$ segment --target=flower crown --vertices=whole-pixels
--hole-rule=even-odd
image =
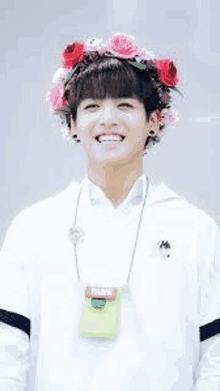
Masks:
[[[58,69],[53,75],[52,86],[48,92],[46,98],[50,105],[51,113],[55,113],[58,108],[62,106],[68,106],[68,103],[64,95],[64,87],[74,76],[77,69],[77,65],[81,63],[85,64],[94,62],[101,57],[112,57],[126,60],[131,65],[144,72],[149,64],[153,64],[156,69],[160,83],[180,93],[176,86],[178,83],[178,79],[177,70],[172,59],[168,58],[164,59],[156,59],[154,53],[143,48],[137,45],[134,37],[121,32],[109,38],[107,42],[105,42],[101,39],[96,38],[88,39],[85,43],[75,42],[68,44],[62,54],[62,59],[63,67]],[[176,111],[173,109],[168,110],[164,109],[166,112],[166,121],[167,125],[175,126],[178,119]],[[169,94],[165,93],[160,97],[166,104],[169,100]],[[65,131],[63,135],[65,138]]]

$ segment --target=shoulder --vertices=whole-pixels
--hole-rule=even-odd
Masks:
[[[201,228],[209,227],[214,229],[218,229],[216,222],[205,212],[201,209],[190,202],[182,196],[178,194],[170,188],[163,182],[162,182],[157,185],[151,185],[149,190],[150,202],[151,206],[154,207],[157,214],[163,216],[166,220],[173,221],[179,221],[182,225],[184,222],[188,224],[186,225],[197,226]]]
[[[52,246],[55,235],[65,232],[72,225],[75,207],[74,203],[77,198],[78,190],[80,186],[78,182],[73,181],[64,189],[62,189],[48,197],[30,206],[25,208],[15,216],[7,232],[1,249],[3,253],[11,259],[16,258],[15,254],[19,253],[23,255],[18,260],[22,263],[20,259],[32,256],[42,248],[46,249],[49,242]]]
[[[60,221],[60,219],[65,219],[69,214],[72,206],[77,196],[80,182],[72,181],[66,188],[60,189],[50,196],[33,204],[33,205],[27,207],[20,211],[14,219],[11,225],[18,229],[24,227],[33,230],[39,226],[43,227],[49,223],[51,224],[55,221]]]

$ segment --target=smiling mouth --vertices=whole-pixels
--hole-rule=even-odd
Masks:
[[[125,138],[125,136],[119,135],[117,136],[119,136],[123,139],[119,140],[115,140],[112,138],[111,138],[104,140],[99,140],[99,138],[103,135],[100,135],[94,138],[100,143],[105,142],[111,143],[112,141],[112,143],[115,142],[122,142]]]

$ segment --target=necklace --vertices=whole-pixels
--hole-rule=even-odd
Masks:
[[[85,296],[87,298],[91,298],[91,303],[93,308],[100,309],[104,308],[106,304],[106,300],[111,301],[116,300],[117,296],[117,288],[99,288],[91,287],[87,286]],[[83,183],[82,183],[79,191],[75,213],[74,222],[73,228],[71,228],[70,233],[72,241],[74,245],[78,281],[81,281],[80,277],[78,260],[76,247],[77,243],[84,234],[82,228],[76,228],[76,222],[79,205],[80,198],[82,191],[83,187]],[[128,286],[132,269],[136,249],[138,240],[141,223],[145,204],[146,202],[148,191],[149,181],[147,176],[147,183],[145,195],[143,203],[141,210],[136,236],[133,250],[129,270],[126,285]]]

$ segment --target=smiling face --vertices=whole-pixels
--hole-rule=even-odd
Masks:
[[[132,163],[138,160],[141,161],[144,151],[144,147],[149,131],[149,122],[147,122],[144,104],[138,98],[113,98],[107,97],[101,100],[93,99],[86,99],[81,102],[77,109],[77,118],[75,123],[71,119],[72,132],[77,134],[81,144],[90,162],[94,162],[102,164],[114,163],[121,164]],[[97,138],[102,134],[110,136],[106,138]],[[113,134],[124,136],[113,139]]]

